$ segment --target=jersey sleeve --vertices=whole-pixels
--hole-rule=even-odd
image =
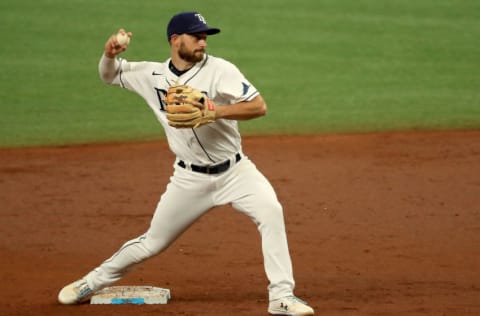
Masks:
[[[259,95],[258,91],[245,77],[236,66],[229,62],[223,60],[224,64],[222,67],[222,71],[217,83],[218,87],[217,88],[218,93],[224,98],[230,100],[232,104],[251,100],[255,97]]]
[[[137,91],[141,90],[143,84],[141,80],[143,72],[148,72],[148,62],[129,62],[125,59],[119,58],[119,71],[117,75],[113,80],[112,84],[118,85],[131,91]]]

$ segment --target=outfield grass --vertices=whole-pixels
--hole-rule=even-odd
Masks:
[[[165,60],[169,51],[164,28],[171,15],[179,11],[197,10],[203,13],[209,23],[222,29],[222,34],[209,38],[209,53],[232,60],[261,91],[269,106],[269,113],[266,117],[241,124],[244,134],[361,132],[395,130],[480,128],[480,58],[479,36],[480,32],[480,1],[416,0],[379,1],[355,0],[337,1],[333,0],[193,1],[118,1],[3,0],[0,4],[0,22],[3,42],[0,51],[0,146],[44,145],[160,138],[164,135],[154,116],[140,98],[129,92],[105,85],[98,79],[97,65],[105,40],[121,26],[134,32],[134,38],[124,57],[133,60]]]

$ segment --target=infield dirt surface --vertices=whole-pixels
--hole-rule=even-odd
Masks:
[[[244,139],[244,151],[271,181],[283,206],[297,285],[295,293],[315,308],[317,315],[445,315],[472,316],[480,315],[480,131],[464,131],[323,136],[255,137]],[[0,315],[136,315],[267,315],[267,281],[263,269],[259,234],[250,220],[227,205],[214,209],[198,221],[166,251],[141,265],[116,285],[149,285],[170,288],[173,299],[166,305],[96,305],[62,306],[56,302],[57,292],[66,284],[82,276],[111,255],[126,241],[143,233],[148,227],[153,210],[169,179],[174,158],[165,142],[150,143],[95,145],[68,147],[18,149],[0,149],[0,262],[1,272]]]

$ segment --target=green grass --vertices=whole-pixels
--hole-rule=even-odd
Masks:
[[[233,61],[262,93],[269,106],[269,114],[263,118],[241,123],[243,134],[306,133],[327,133],[425,129],[459,129],[480,127],[480,44],[480,1],[419,0],[415,1],[328,0],[201,1],[186,0],[181,2],[107,0],[101,1],[5,0],[0,3],[0,23],[3,43],[0,52],[0,146],[27,146],[162,138],[164,133],[150,110],[138,96],[123,90],[105,85],[98,78],[97,65],[105,40],[121,26],[134,32],[134,38],[124,57],[133,60],[166,60],[169,50],[165,37],[165,28],[170,16],[179,11],[197,10],[203,13],[209,23],[222,29],[222,34],[209,38],[209,52]]]

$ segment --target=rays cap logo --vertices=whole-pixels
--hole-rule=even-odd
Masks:
[[[196,12],[183,12],[177,14],[172,17],[168,24],[167,29],[167,40],[170,41],[172,35],[175,34],[181,35],[182,34],[189,34],[202,33],[204,32],[208,35],[213,35],[219,33],[220,29],[208,26],[206,20],[200,13]]]

